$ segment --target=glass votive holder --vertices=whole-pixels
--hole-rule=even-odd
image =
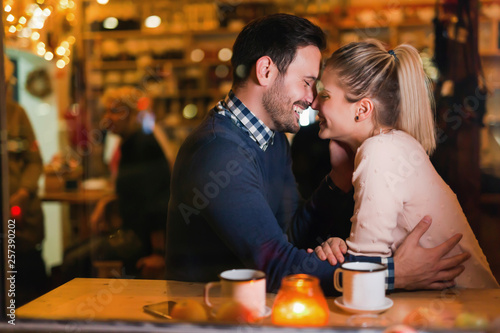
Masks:
[[[318,278],[305,274],[296,274],[283,278],[281,286],[274,302],[272,313],[272,322],[276,325],[288,326],[313,327],[324,326],[328,324],[329,316],[329,309],[323,293],[320,287]]]

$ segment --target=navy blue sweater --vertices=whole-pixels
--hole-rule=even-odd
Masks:
[[[167,227],[166,257],[167,279],[189,281],[216,281],[223,270],[246,267],[262,270],[267,274],[267,291],[277,291],[283,277],[290,274],[305,273],[319,277],[323,289],[327,295],[333,294],[333,273],[336,267],[317,259],[316,254],[307,254],[304,248],[318,238],[317,231],[328,224],[342,236],[350,229],[349,218],[352,214],[353,204],[352,194],[346,194],[338,189],[332,190],[323,182],[308,202],[301,202],[291,167],[290,146],[284,133],[276,133],[273,143],[264,151],[241,129],[236,126],[230,119],[212,110],[202,124],[191,133],[182,146],[177,157],[172,178]]]

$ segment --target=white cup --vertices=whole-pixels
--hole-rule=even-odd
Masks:
[[[384,305],[385,297],[385,281],[387,266],[379,263],[361,262],[345,262],[334,272],[334,287],[339,291],[343,293],[343,302],[346,306],[358,309],[374,309]],[[339,273],[342,273],[342,286],[339,284]]]
[[[266,284],[265,273],[261,271],[250,269],[231,269],[223,272],[219,274],[220,282],[210,282],[205,285],[204,294],[205,304],[212,308],[212,304],[209,300],[209,293],[211,288],[218,285],[221,285],[221,296],[240,303],[249,309],[255,317],[261,317],[264,315],[266,308]]]

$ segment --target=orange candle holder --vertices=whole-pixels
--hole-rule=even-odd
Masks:
[[[305,274],[296,274],[283,278],[281,286],[274,302],[272,313],[272,321],[274,325],[291,326],[299,326],[303,327],[312,326],[324,326],[328,324],[329,316],[329,309],[324,295],[320,287],[318,278]]]

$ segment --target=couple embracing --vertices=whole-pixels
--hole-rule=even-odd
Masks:
[[[173,170],[166,236],[166,257],[167,279],[190,281],[214,281],[223,270],[238,268],[253,268],[265,271],[268,291],[277,291],[283,276],[304,272],[318,277],[325,294],[334,295],[333,274],[341,263],[348,260],[379,262],[387,265],[386,287],[388,291],[395,289],[440,289],[453,286],[494,288],[498,285],[453,193],[431,166],[428,156],[435,147],[431,93],[417,52],[412,46],[402,45],[388,51],[377,40],[349,44],[334,52],[326,62],[320,79],[322,51],[326,46],[325,35],[321,29],[305,19],[285,14],[275,14],[251,22],[239,34],[233,46],[233,85],[225,99],[219,102],[186,140],[180,150]],[[285,132],[297,133],[300,113],[310,106],[318,111],[321,138],[330,139],[331,171],[308,200],[300,198],[292,172],[290,150]],[[314,250],[308,248],[315,239],[326,239],[328,235],[337,236],[322,243]],[[203,205],[195,205],[201,192],[204,199]],[[330,229],[326,235],[317,232]]]

